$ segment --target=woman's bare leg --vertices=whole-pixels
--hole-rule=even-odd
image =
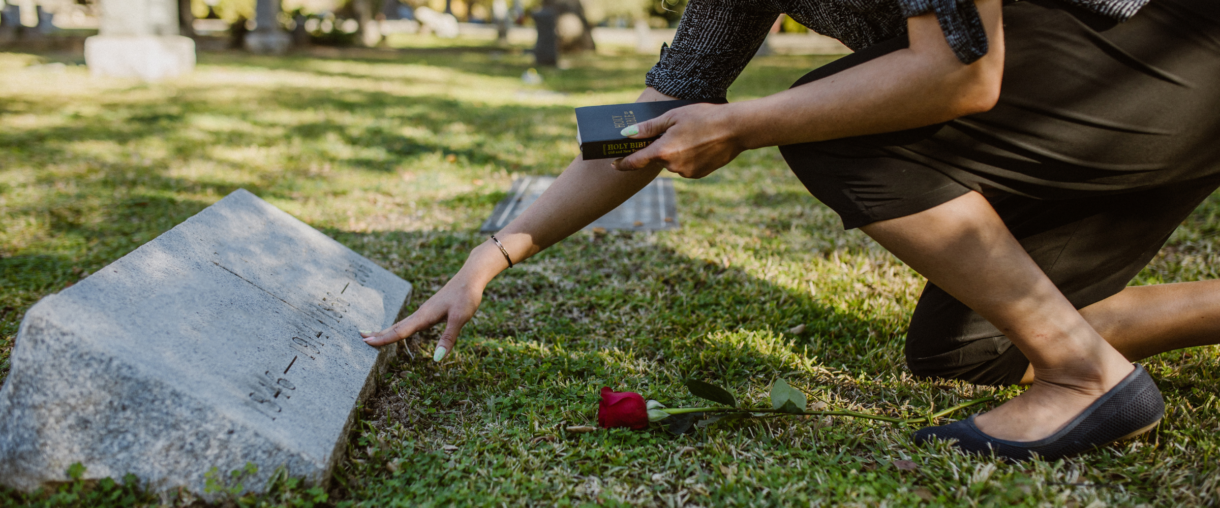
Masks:
[[[1129,361],[1094,330],[1022,248],[986,199],[973,191],[950,202],[910,216],[870,224],[861,229],[932,282],[987,319],[1002,332],[1025,354],[1038,374],[1028,391],[976,419],[979,429],[994,437],[1019,441],[1039,440],[1053,433],[1128,375],[1134,369]]]
[[[1129,287],[1115,295],[1081,309],[1080,313],[1095,330],[1129,360],[1134,361],[1150,357],[1163,352],[1190,347],[1220,343],[1220,280]],[[1021,383],[1030,384],[1034,378],[1032,365]]]

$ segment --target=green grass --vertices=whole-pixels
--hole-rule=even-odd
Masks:
[[[697,403],[681,386],[689,376],[727,386],[747,403],[766,404],[768,386],[779,377],[833,408],[911,417],[991,393],[1007,398],[1018,392],[912,379],[902,360],[903,333],[923,280],[857,231],[844,232],[835,214],[808,195],[773,149],[750,152],[703,181],[676,181],[682,230],[653,234],[577,235],[497,278],[455,352],[438,366],[429,359],[436,331],[423,333],[422,353],[392,368],[349,439],[349,458],[338,467],[327,503],[366,506],[463,505],[912,505],[1214,505],[1220,494],[1220,411],[1216,395],[1219,350],[1209,347],[1162,355],[1148,362],[1167,399],[1168,414],[1156,433],[1076,459],[1015,465],[912,445],[909,429],[869,421],[787,419],[708,429],[676,438],[658,430],[566,433],[566,425],[594,424],[598,389],[607,385],[679,406]],[[544,85],[524,86],[519,77],[531,62],[518,52],[475,46],[458,50],[439,47],[391,52],[330,51],[279,58],[203,53],[195,74],[159,85],[91,78],[82,66],[58,72],[27,66],[48,58],[74,62],[75,55],[0,54],[0,314],[0,380],[6,373],[19,322],[30,305],[110,263],[238,188],[246,188],[415,284],[415,306],[436,291],[483,238],[476,229],[516,176],[557,174],[575,154],[573,107],[633,100],[653,57],[611,54],[579,59],[567,70],[542,70]],[[1136,284],[1216,278],[1220,200],[1214,195],[1177,233]],[[735,101],[781,90],[825,57],[765,57],[754,62],[730,92]],[[0,504],[121,504],[123,499],[156,502],[137,492],[79,482],[32,497],[0,489]],[[288,483],[273,495],[239,500],[244,504],[311,505],[320,495]],[[910,472],[891,465],[902,458],[919,464]],[[797,336],[787,331],[800,323],[808,328]]]

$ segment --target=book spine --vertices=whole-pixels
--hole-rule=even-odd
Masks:
[[[641,150],[654,142],[658,138],[652,138],[640,140],[631,139],[591,142],[581,144],[582,159],[586,160],[617,158],[624,157]]]

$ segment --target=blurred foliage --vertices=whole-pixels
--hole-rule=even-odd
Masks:
[[[809,33],[810,31],[808,28],[786,15],[784,15],[783,18],[781,31],[787,33]]]
[[[239,19],[247,20],[255,17],[255,4],[256,0],[214,0],[214,4],[210,6],[215,15],[231,24]],[[203,0],[191,0],[191,12],[198,18],[206,18],[209,14],[209,4]]]

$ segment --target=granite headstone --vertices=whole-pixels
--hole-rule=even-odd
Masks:
[[[557,13],[549,7],[545,7],[532,13],[537,33],[535,48],[535,63],[539,66],[554,66],[558,64],[559,40],[556,32],[557,20]]]
[[[0,44],[7,44],[17,40],[20,35],[22,30],[22,26],[20,18],[20,7],[12,4],[5,4],[0,10]]]
[[[261,492],[278,467],[310,484],[325,484],[344,453],[347,433],[359,406],[398,347],[372,348],[362,342],[358,329],[381,329],[394,323],[411,293],[411,285],[332,239],[241,189],[69,288],[41,300],[24,315],[11,358],[11,372],[0,392],[0,484],[27,491],[68,479],[65,473],[74,462],[85,466],[84,478],[137,476],[144,487],[162,493],[184,488],[209,498],[208,478],[222,481],[252,462],[259,471],[242,480],[245,491]]]
[[[278,17],[281,11],[281,0],[256,0],[256,6],[255,29],[247,33],[244,38],[244,46],[248,51],[258,54],[283,54],[291,47],[293,42],[292,37],[280,27]]]

